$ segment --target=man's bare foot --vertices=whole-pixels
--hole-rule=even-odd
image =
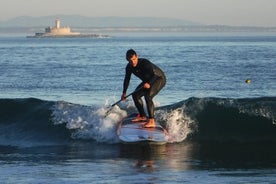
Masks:
[[[145,116],[140,116],[140,114],[138,114],[137,117],[136,117],[130,121],[134,122],[138,122],[145,121],[147,120],[147,117]]]
[[[145,125],[144,123],[144,128],[155,128],[156,127],[155,120],[152,118],[151,117]]]

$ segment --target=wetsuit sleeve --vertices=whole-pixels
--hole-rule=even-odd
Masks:
[[[123,93],[126,93],[127,89],[128,88],[131,76],[131,70],[129,66],[130,65],[127,65],[125,71],[125,76],[123,84]]]

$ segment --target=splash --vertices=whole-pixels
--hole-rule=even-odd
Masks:
[[[114,106],[111,112],[106,116],[108,108],[102,107],[94,107],[86,106],[64,102],[58,102],[53,108],[52,118],[55,124],[66,124],[66,128],[73,130],[71,138],[76,139],[92,139],[98,142],[117,143],[118,141],[116,134],[116,129],[119,122],[127,115],[126,111],[122,110],[117,106]]]
[[[132,103],[125,103],[120,107],[116,105],[111,109],[107,107],[94,107],[79,105],[61,101],[62,102],[57,102],[53,109],[53,113],[52,113],[54,124],[66,124],[66,128],[73,130],[71,137],[74,139],[92,139],[98,142],[111,143],[117,143],[119,142],[118,138],[116,134],[118,125],[121,120],[129,114],[131,114],[135,109]],[[171,111],[166,110],[168,109],[161,110],[157,110],[156,115],[156,120],[162,124],[167,130],[169,135],[169,142],[173,143],[176,142],[181,142],[187,138],[189,134],[190,134],[194,131],[190,126],[195,123],[183,112],[183,108],[179,108]]]
[[[176,142],[181,142],[186,139],[190,134],[196,130],[196,129],[191,128],[194,123],[195,125],[195,122],[188,116],[184,113],[184,109],[182,108],[178,108],[170,111],[165,110],[167,109],[157,111],[156,114],[157,120],[161,122],[165,122],[163,124],[165,125],[167,130],[169,134],[169,142],[173,143]]]

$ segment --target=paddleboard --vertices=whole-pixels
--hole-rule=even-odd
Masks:
[[[124,143],[136,143],[157,144],[166,144],[168,141],[168,137],[169,137],[167,132],[157,121],[156,123],[156,127],[154,128],[144,128],[144,123],[145,125],[146,121],[134,122],[130,121],[136,116],[132,115],[131,115],[121,121],[117,129],[117,134],[120,141]]]

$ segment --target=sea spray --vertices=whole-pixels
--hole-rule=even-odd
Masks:
[[[94,140],[98,142],[113,143],[117,143],[118,141],[116,134],[116,129],[119,122],[126,116],[126,111],[122,110],[117,106],[114,106],[111,112],[106,117],[107,108],[103,107],[93,107],[75,104],[65,102],[57,102],[53,108],[52,119],[55,124],[61,124],[65,123],[68,129],[72,130],[72,135],[70,136],[74,139],[90,139]]]
[[[167,109],[162,110],[158,110],[156,113],[157,121],[163,122],[165,123],[163,123],[169,134],[169,142],[173,143],[174,142],[181,142],[185,140],[192,132],[196,131],[196,129],[193,129],[192,126],[195,122],[183,112],[183,108],[179,108],[169,111],[165,110]]]

